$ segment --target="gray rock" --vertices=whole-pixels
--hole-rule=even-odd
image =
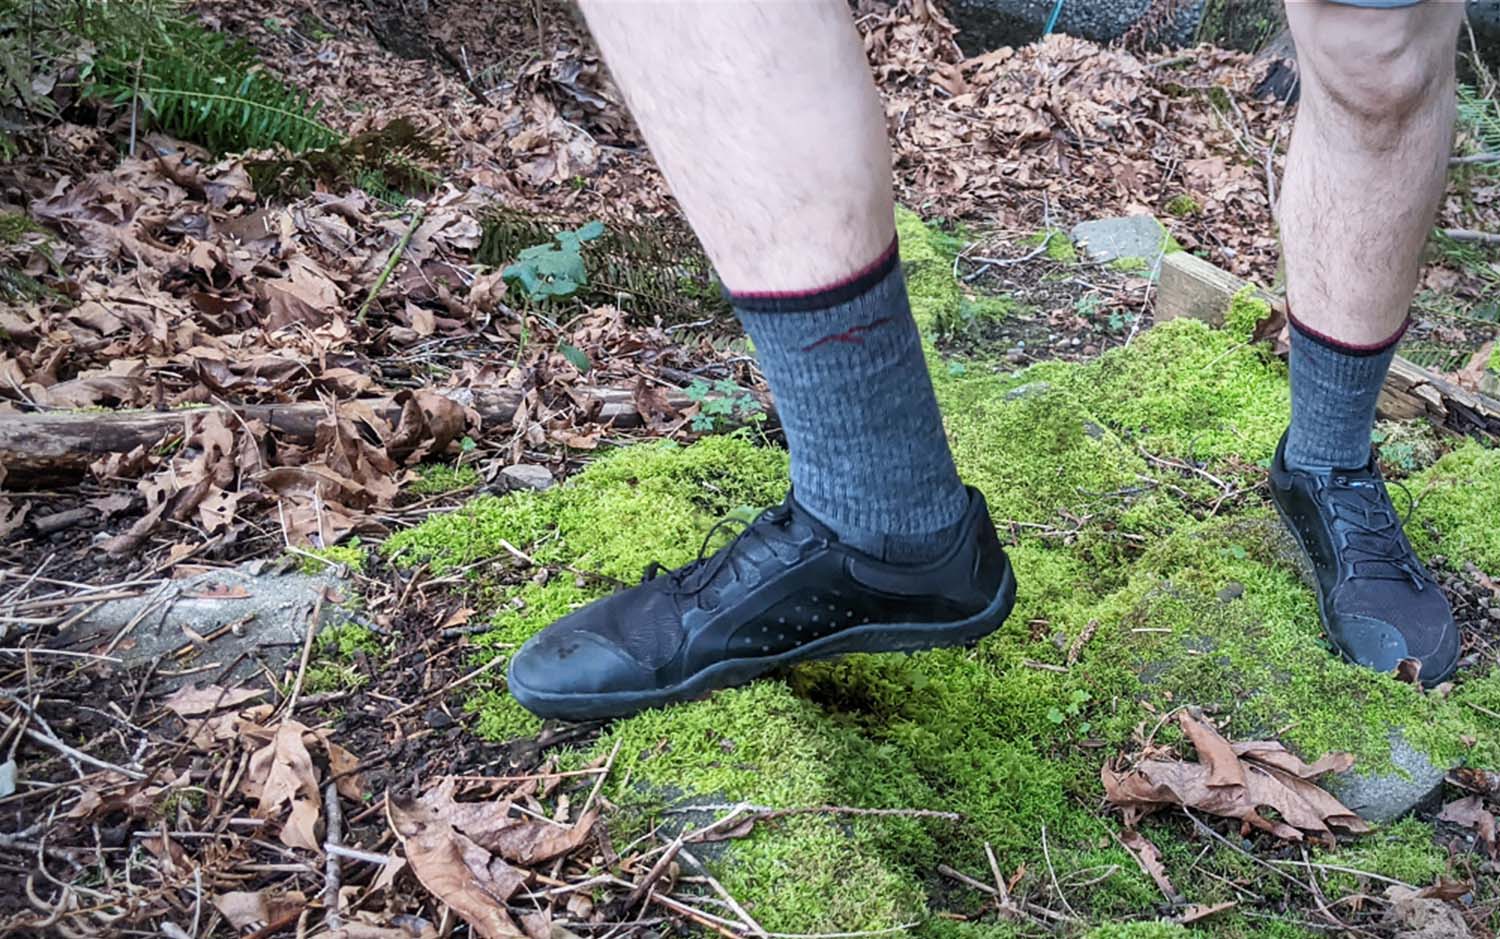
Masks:
[[[1369,775],[1360,775],[1357,768],[1327,779],[1326,787],[1332,794],[1366,820],[1377,823],[1393,822],[1415,810],[1428,806],[1439,797],[1447,770],[1434,765],[1426,756],[1408,744],[1398,729],[1390,733],[1392,770]]]
[[[1128,216],[1081,222],[1072,229],[1071,238],[1089,260],[1098,263],[1107,263],[1122,259],[1140,259],[1149,265],[1155,265],[1162,252],[1165,242],[1166,232],[1159,222],[1151,216]]]
[[[207,572],[179,580],[168,580],[136,597],[105,602],[56,638],[55,647],[99,653],[124,629],[124,635],[108,655],[120,661],[120,667],[131,668],[159,659],[155,687],[170,689],[187,682],[213,680],[223,668],[235,667],[223,680],[232,682],[260,672],[259,658],[278,673],[288,660],[299,655],[309,619],[321,593],[342,583],[330,573],[308,575],[293,571],[265,572],[265,562],[253,562],[242,567]],[[338,604],[325,599],[321,608],[319,629],[346,617]],[[189,670],[216,663],[220,669],[176,677],[165,673]]]
[[[516,464],[502,469],[500,475],[506,487],[513,490],[528,490],[543,491],[550,488],[556,483],[550,471],[541,466],[530,464]]]

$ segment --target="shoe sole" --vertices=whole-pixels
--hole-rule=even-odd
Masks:
[[[1273,494],[1270,500],[1285,529],[1291,536],[1298,547],[1299,575],[1304,582],[1314,593],[1317,599],[1320,622],[1325,635],[1337,651],[1340,659],[1349,664],[1362,668],[1369,668],[1354,659],[1339,645],[1330,627],[1325,595],[1310,554],[1300,533],[1275,498],[1273,482]],[[1429,690],[1452,677],[1456,669],[1450,669],[1447,674],[1429,679],[1418,677],[1422,687]]]
[[[969,619],[946,624],[886,623],[864,625],[836,633],[773,656],[731,659],[716,663],[675,685],[658,690],[606,693],[556,694],[529,689],[507,675],[510,692],[523,707],[541,717],[579,721],[624,717],[647,709],[694,700],[716,690],[743,685],[775,669],[808,661],[831,658],[853,653],[913,652],[972,644],[1000,628],[1015,604],[1016,584],[1012,567],[1006,557],[1000,590],[989,607]]]

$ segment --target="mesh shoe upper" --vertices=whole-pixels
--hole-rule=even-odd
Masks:
[[[1278,448],[1271,475],[1273,497],[1308,555],[1318,584],[1321,612],[1330,637],[1352,661],[1382,671],[1392,671],[1403,658],[1418,659],[1422,665],[1420,676],[1425,685],[1442,681],[1453,673],[1459,654],[1459,633],[1446,597],[1414,553],[1403,532],[1401,522],[1373,459],[1365,468],[1314,472],[1286,467],[1283,450]]]
[[[651,564],[640,583],[573,612],[534,636],[511,658],[511,690],[529,709],[561,715],[621,713],[628,705],[579,704],[586,695],[630,698],[629,709],[680,698],[728,662],[743,674],[784,661],[855,651],[926,648],[989,632],[1004,618],[1014,594],[1013,578],[980,495],[970,490],[971,506],[946,556],[924,565],[889,564],[839,542],[836,535],[788,496],[785,504],[765,511],[719,551],[707,554],[707,540],[698,560],[672,572]]]

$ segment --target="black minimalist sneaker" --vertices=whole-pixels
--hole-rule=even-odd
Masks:
[[[1392,672],[1404,658],[1420,662],[1419,681],[1428,688],[1452,677],[1460,655],[1459,631],[1446,597],[1411,549],[1373,457],[1365,468],[1313,472],[1289,468],[1284,461],[1285,435],[1276,451],[1270,474],[1272,500],[1311,564],[1323,625],[1330,639],[1348,660],[1381,672]]]
[[[949,552],[934,562],[919,565],[889,564],[846,545],[789,496],[782,505],[765,511],[726,547],[673,572],[650,566],[640,584],[586,606],[556,622],[528,641],[509,662],[509,688],[519,703],[539,716],[581,720],[624,716],[640,710],[696,698],[713,690],[741,684],[782,665],[854,652],[912,651],[973,642],[995,630],[1009,614],[1015,598],[1014,576],[980,493],[970,488],[970,506]]]

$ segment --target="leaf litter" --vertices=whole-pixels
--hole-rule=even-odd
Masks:
[[[628,294],[557,317],[523,300],[501,270],[475,261],[495,206],[566,220],[566,227],[675,217],[675,209],[597,57],[573,19],[552,14],[537,24],[510,5],[423,7],[432,58],[402,58],[371,42],[360,8],[306,11],[272,0],[198,6],[208,22],[251,39],[275,67],[326,104],[320,115],[360,146],[418,140],[409,181],[357,179],[327,155],[209,154],[190,143],[146,132],[135,156],[123,159],[108,129],[63,123],[48,130],[52,162],[18,160],[4,168],[6,210],[24,211],[39,227],[0,247],[0,260],[50,291],[0,306],[0,416],[58,409],[182,411],[181,426],[158,445],[99,456],[77,494],[101,516],[118,569],[156,574],[377,534],[427,509],[402,491],[416,466],[479,451],[487,481],[504,465],[541,461],[564,475],[595,449],[630,434],[689,437],[697,410],[679,392],[701,376],[760,386],[724,323],[675,325],[636,316]],[[610,767],[562,774],[547,749],[588,739],[592,729],[555,731],[505,749],[474,743],[448,714],[440,693],[462,667],[432,625],[461,631],[464,602],[437,586],[383,572],[364,581],[370,623],[385,630],[421,619],[424,637],[381,663],[381,695],[306,695],[291,714],[284,688],[228,688],[206,679],[162,698],[149,672],[121,679],[92,664],[26,663],[18,682],[94,704],[108,680],[115,708],[74,728],[48,711],[58,732],[23,745],[31,781],[47,778],[60,826],[17,833],[20,856],[43,872],[18,915],[67,923],[75,932],[218,917],[234,932],[270,935],[321,921],[340,937],[436,936],[456,914],[478,934],[541,938],[660,919],[751,935],[680,880],[683,845],[748,833],[770,816],[736,809],[695,834],[650,840],[618,857],[609,839],[608,803],[594,786]],[[1258,76],[1248,56],[1202,48],[1175,67],[1065,37],[964,59],[932,5],[860,3],[859,21],[892,124],[900,198],[1002,240],[1087,216],[1162,211],[1175,196],[1190,196],[1200,211],[1167,222],[1177,240],[1237,272],[1269,280],[1276,263],[1264,169],[1285,152],[1286,109],[1248,94]],[[1179,804],[1297,843],[1361,830],[1362,822],[1314,783],[1342,757],[1305,764],[1272,742],[1228,744],[1205,722],[1187,727],[1197,763],[1158,748],[1106,769],[1103,783],[1129,822],[1121,838],[1169,897],[1176,894],[1138,819]],[[1444,810],[1492,850],[1494,790]],[[0,534],[29,533],[37,502],[0,499]],[[398,695],[437,704],[397,722],[382,721]],[[125,879],[119,861],[135,844],[153,859]],[[351,705],[344,719],[310,717],[322,700]],[[519,402],[501,421],[485,407],[497,394]],[[579,272],[547,249],[548,277]],[[346,818],[335,844],[329,794]]]

